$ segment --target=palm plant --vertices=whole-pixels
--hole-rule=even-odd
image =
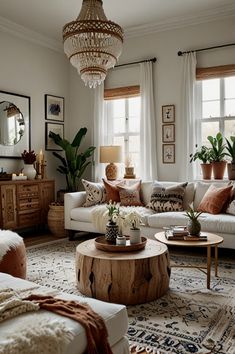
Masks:
[[[208,136],[207,138],[211,144],[212,147],[211,152],[211,156],[213,161],[218,162],[223,161],[223,160],[226,155],[225,149],[225,145],[223,142],[223,137],[221,133],[219,133],[221,132],[217,133],[216,137]]]
[[[70,192],[78,191],[78,185],[81,179],[83,174],[88,166],[92,162],[86,160],[93,155],[95,148],[94,146],[91,146],[86,149],[85,152],[80,152],[79,148],[80,148],[81,143],[85,136],[87,132],[87,128],[81,128],[76,135],[71,144],[67,139],[62,139],[61,136],[50,131],[49,133],[49,137],[52,138],[56,145],[60,146],[65,152],[65,157],[56,152],[53,152],[53,155],[59,159],[62,164],[57,169],[58,172],[65,174],[67,186],[67,190]]]
[[[198,218],[202,213],[203,212],[198,212],[193,209],[194,208],[189,207],[187,211],[186,212],[185,216],[186,216],[191,220],[197,220]]]

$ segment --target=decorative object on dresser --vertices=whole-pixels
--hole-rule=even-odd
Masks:
[[[49,209],[49,205],[54,199],[55,188],[53,180],[34,180],[30,181],[0,181],[0,204],[1,208],[0,223],[1,228],[14,230],[41,225],[42,226],[47,225],[47,214]]]
[[[105,170],[107,180],[116,180],[118,175],[118,169],[117,165],[114,164],[122,162],[122,148],[123,147],[115,145],[117,146],[100,146],[100,163],[108,163]]]
[[[36,170],[34,167],[34,164],[36,160],[36,155],[33,149],[31,152],[30,150],[28,151],[24,150],[21,156],[24,162],[24,167],[22,171],[27,177],[27,179],[31,180],[35,179],[37,171]]]
[[[1,150],[1,157],[10,158],[8,157],[20,158],[21,154],[23,150],[30,150],[31,146],[30,145],[30,97],[9,92],[4,91],[0,91],[0,111],[1,131],[0,138]]]
[[[57,171],[65,175],[66,179],[67,187],[68,192],[78,191],[79,183],[86,169],[91,162],[89,159],[94,153],[95,147],[93,146],[88,147],[84,152],[80,152],[80,146],[87,132],[87,128],[84,127],[79,130],[71,143],[67,140],[63,138],[58,134],[51,131],[49,133],[49,137],[53,140],[55,144],[63,149],[65,153],[65,157],[64,157],[56,152],[53,152],[53,155],[59,159],[62,164],[57,168]]]

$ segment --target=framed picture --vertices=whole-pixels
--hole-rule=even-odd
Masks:
[[[64,98],[62,97],[50,95],[45,95],[45,119],[48,120],[52,120],[57,121],[64,122]]]
[[[175,106],[173,105],[166,105],[162,106],[162,122],[165,123],[171,123],[175,122]]]
[[[31,105],[31,100],[29,96],[19,94],[5,91],[0,91],[0,158],[8,158],[21,159],[21,153],[25,150],[31,150],[31,126],[30,122],[31,118],[31,111],[30,113]]]
[[[45,149],[48,150],[58,151],[62,151],[59,146],[54,143],[53,138],[52,140],[49,136],[50,131],[51,131],[56,134],[58,134],[62,137],[60,138],[64,138],[64,126],[63,124],[55,123],[48,123],[50,122],[46,123],[46,127],[45,132],[46,132],[45,143]]]
[[[171,164],[175,163],[175,144],[163,144],[163,149],[162,153],[163,159],[163,163],[173,163]]]
[[[164,124],[166,125],[162,125],[162,139],[164,143],[176,142],[175,141],[175,125],[173,124]]]

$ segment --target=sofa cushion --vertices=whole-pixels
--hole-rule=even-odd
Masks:
[[[195,192],[193,204],[193,207],[196,211],[202,199],[206,192],[212,184],[216,187],[219,187],[217,188],[224,186],[228,184],[227,181],[215,182],[211,183],[213,182],[208,183],[204,182],[197,181],[199,182],[196,183]]]
[[[71,209],[70,216],[72,220],[74,220],[82,222],[92,222],[92,210],[96,208],[96,206],[92,206],[90,207],[80,207]]]
[[[98,204],[103,203],[106,201],[106,192],[103,183],[96,183],[92,182],[82,179],[82,181],[84,188],[86,192],[86,202],[82,205],[85,207],[87,207]]]
[[[176,226],[183,225],[187,225],[188,218],[186,217],[184,212],[183,211],[179,212],[171,211],[173,212],[162,213],[158,213],[151,215],[147,217],[147,221],[149,226],[155,228],[161,228],[165,226],[170,226],[174,225]]]
[[[103,179],[104,187],[105,185],[106,195],[106,201],[108,202],[112,201],[113,202],[120,202],[119,189],[118,191],[117,185],[122,186],[125,184],[125,181],[123,181],[117,180],[112,182],[107,180]]]
[[[143,205],[140,198],[140,193],[141,181],[138,181],[138,182],[130,186],[123,186],[117,185],[119,192],[121,206],[141,206]]]
[[[231,201],[226,210],[227,215],[228,214],[235,215],[235,199]]]
[[[185,193],[185,189],[188,183],[187,182],[167,187],[164,187],[161,183],[157,182],[154,182],[153,187],[152,193],[150,201],[147,206],[148,207],[158,212],[181,211],[183,210],[183,197]]]
[[[202,211],[207,212],[212,214],[216,214],[220,213],[224,205],[229,198],[230,196],[231,191],[233,187],[232,185],[223,186],[218,188],[213,185],[210,185],[210,186],[203,197],[197,209],[198,211]]]

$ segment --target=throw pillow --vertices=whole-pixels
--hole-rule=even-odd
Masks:
[[[232,200],[230,204],[228,206],[226,210],[227,215],[228,214],[235,215],[235,200]]]
[[[138,182],[134,184],[131,186],[123,186],[117,185],[118,191],[119,189],[120,202],[121,206],[143,206],[142,201],[141,203],[140,195],[141,181],[138,181]]]
[[[85,207],[93,206],[94,205],[104,203],[106,200],[106,194],[104,186],[102,183],[96,183],[92,182],[82,179],[82,181],[84,188],[86,192],[86,202],[82,205]]]
[[[121,185],[120,186],[125,184],[125,181],[123,181],[117,180],[112,182],[107,180],[103,179],[104,186],[106,191],[106,201],[108,202],[112,201],[113,202],[120,202],[119,190],[117,187],[117,185]]]
[[[184,211],[183,210],[183,199],[188,182],[183,183],[175,185],[168,187],[163,187],[160,183],[156,182],[154,182],[150,202],[146,206],[158,212]]]
[[[230,196],[231,191],[233,187],[232,185],[228,185],[221,187],[217,188],[213,185],[210,185],[210,186],[204,196],[199,205],[197,209],[197,211],[207,212],[212,214],[216,214],[220,213],[224,205]]]

